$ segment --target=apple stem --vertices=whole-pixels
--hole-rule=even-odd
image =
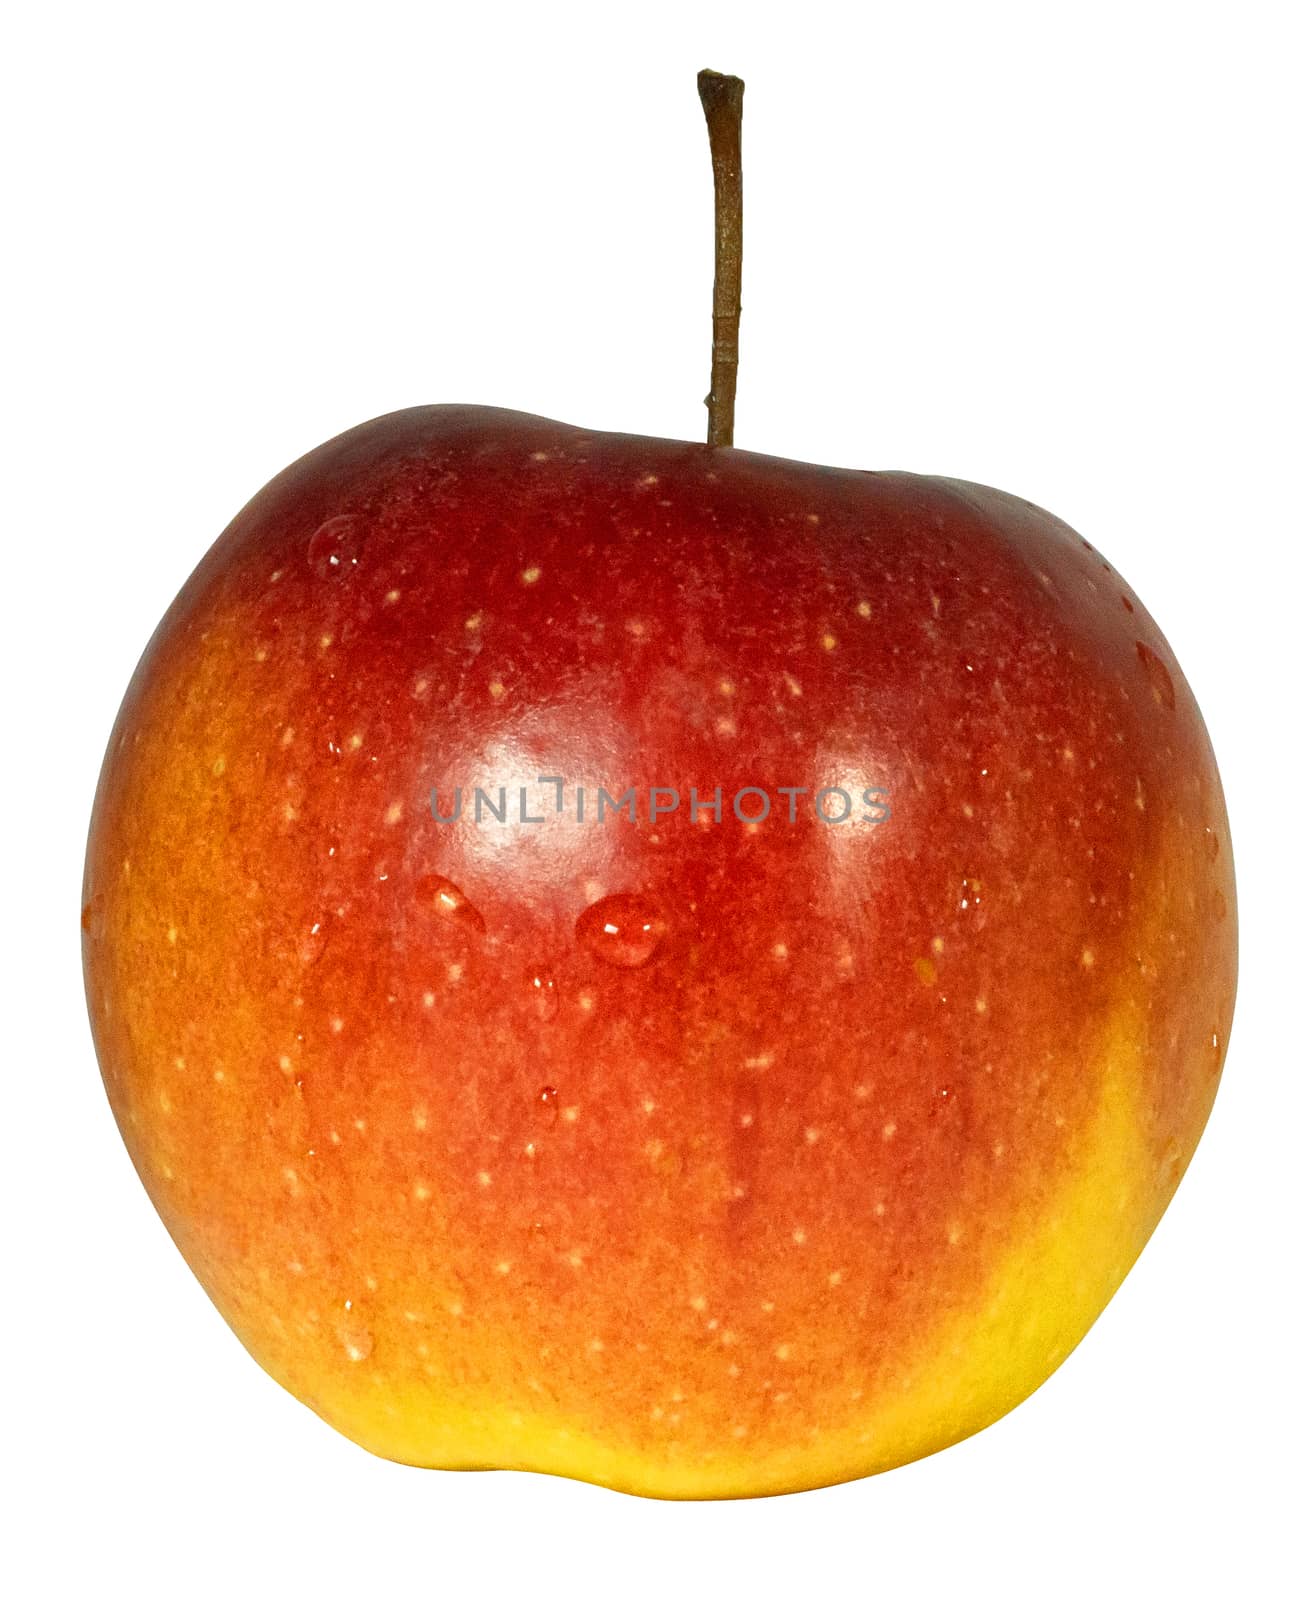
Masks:
[[[698,89],[707,124],[711,150],[715,201],[715,262],[711,388],[705,402],[708,409],[708,446],[732,447],[738,363],[743,241],[741,127],[744,81],[706,69],[698,74]]]

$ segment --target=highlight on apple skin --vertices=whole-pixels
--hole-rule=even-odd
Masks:
[[[1237,974],[1232,856],[1222,795],[1204,724],[1166,641],[1127,584],[1067,525],[1010,494],[944,478],[828,469],[702,445],[597,433],[507,411],[441,405],[378,418],[318,448],[267,485],[210,550],[157,629],[123,702],[99,783],[87,857],[83,923],[88,1005],[107,1092],[132,1159],[170,1234],[221,1313],[266,1372],[368,1450],[418,1466],[532,1468],[660,1497],[721,1497],[801,1490],[893,1467],[973,1433],[1022,1400],[1072,1351],[1135,1260],[1181,1178],[1215,1098]],[[885,796],[879,825],[815,811],[824,788]],[[509,795],[510,814],[443,822],[457,790]],[[774,798],[769,816],[743,822],[730,799],[748,785]],[[628,810],[575,813],[575,788],[638,801]],[[649,810],[652,788],[678,790],[679,810]],[[540,824],[518,821],[521,785]]]

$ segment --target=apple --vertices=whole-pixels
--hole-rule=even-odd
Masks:
[[[1079,1342],[1134,1261],[1180,1180],[1212,1105],[1231,1021],[1236,969],[1233,867],[1223,796],[1203,721],[1167,642],[1127,583],[1068,526],[1018,497],[948,478],[826,469],[729,448],[604,433],[492,408],[433,405],[379,418],[322,445],[273,480],[217,540],[165,616],[135,674],[111,737],[90,826],[82,928],[89,1009],[106,1088],[130,1155],[169,1232],[224,1318],[267,1373],[368,1450],[418,1466],[538,1469],[668,1498],[755,1495],[819,1486],[899,1465],[979,1430],[1033,1391]]]

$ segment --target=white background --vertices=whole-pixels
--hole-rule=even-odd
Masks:
[[[1306,7],[1265,3],[740,5],[142,4],[25,6],[4,46],[4,684],[4,1434],[17,1532],[0,1551],[18,1594],[703,1596],[1295,1594],[1309,1579],[1297,1523],[1307,1511],[1310,868],[1308,667],[1310,368]],[[1243,975],[1232,1048],[1213,1121],[1175,1202],[1132,1276],[1076,1355],[1018,1412],[950,1452],[874,1480],[776,1501],[671,1506],[538,1477],[428,1474],[376,1461],[334,1434],[258,1371],[218,1319],[164,1234],[130,1168],[100,1088],[82,1002],[77,929],[84,834],[104,740],[138,653],[175,590],[235,510],[286,461],[366,416],[431,399],[491,402],[612,429],[691,437],[703,430],[710,306],[710,175],[694,73],[707,64],[747,78],[747,254],[738,443],[827,464],[941,471],[1014,489],[1072,521],[1132,581],[1172,640],[1214,735],[1237,840]]]

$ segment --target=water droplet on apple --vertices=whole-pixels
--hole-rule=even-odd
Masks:
[[[931,1107],[931,1116],[939,1116],[956,1108],[956,1092],[954,1087],[950,1085],[941,1085],[932,1092]]]
[[[346,1301],[336,1321],[335,1331],[338,1342],[350,1362],[360,1362],[369,1358],[374,1348],[374,1337],[354,1310],[352,1302]]]
[[[652,900],[641,894],[621,893],[604,897],[586,909],[576,923],[576,936],[582,946],[612,966],[632,969],[646,964],[657,951],[666,933],[666,925],[660,910]]]
[[[104,895],[93,895],[89,901],[83,906],[81,914],[81,931],[92,939],[99,938],[103,932],[104,912]]]
[[[1175,689],[1171,673],[1159,656],[1148,646],[1141,641],[1136,641],[1136,650],[1142,665],[1147,673],[1155,699],[1168,710],[1173,710],[1175,706]]]
[[[1215,920],[1219,922],[1225,921],[1229,913],[1229,908],[1226,896],[1218,889],[1213,895],[1213,912]]]
[[[558,1113],[558,1092],[555,1087],[550,1085],[542,1088],[536,1098],[536,1108],[541,1121],[550,1124],[555,1123]]]
[[[1205,827],[1206,852],[1210,861],[1214,861],[1218,858],[1220,851],[1220,838],[1217,832],[1211,827]]]
[[[421,904],[429,907],[441,917],[449,919],[475,937],[482,937],[486,931],[486,924],[482,916],[455,883],[442,875],[430,874],[421,878],[416,886],[415,897]]]
[[[536,1014],[541,1021],[550,1021],[555,1018],[559,1010],[559,997],[555,979],[549,970],[539,966],[531,966],[525,974]]]
[[[322,956],[326,947],[328,937],[329,921],[328,915],[324,913],[314,918],[309,926],[303,933],[298,944],[298,953],[300,961],[307,966],[316,963]]]
[[[358,566],[364,542],[364,531],[358,519],[350,515],[340,515],[328,519],[320,525],[310,539],[307,549],[308,562],[314,572],[320,576],[341,576],[352,571]]]

